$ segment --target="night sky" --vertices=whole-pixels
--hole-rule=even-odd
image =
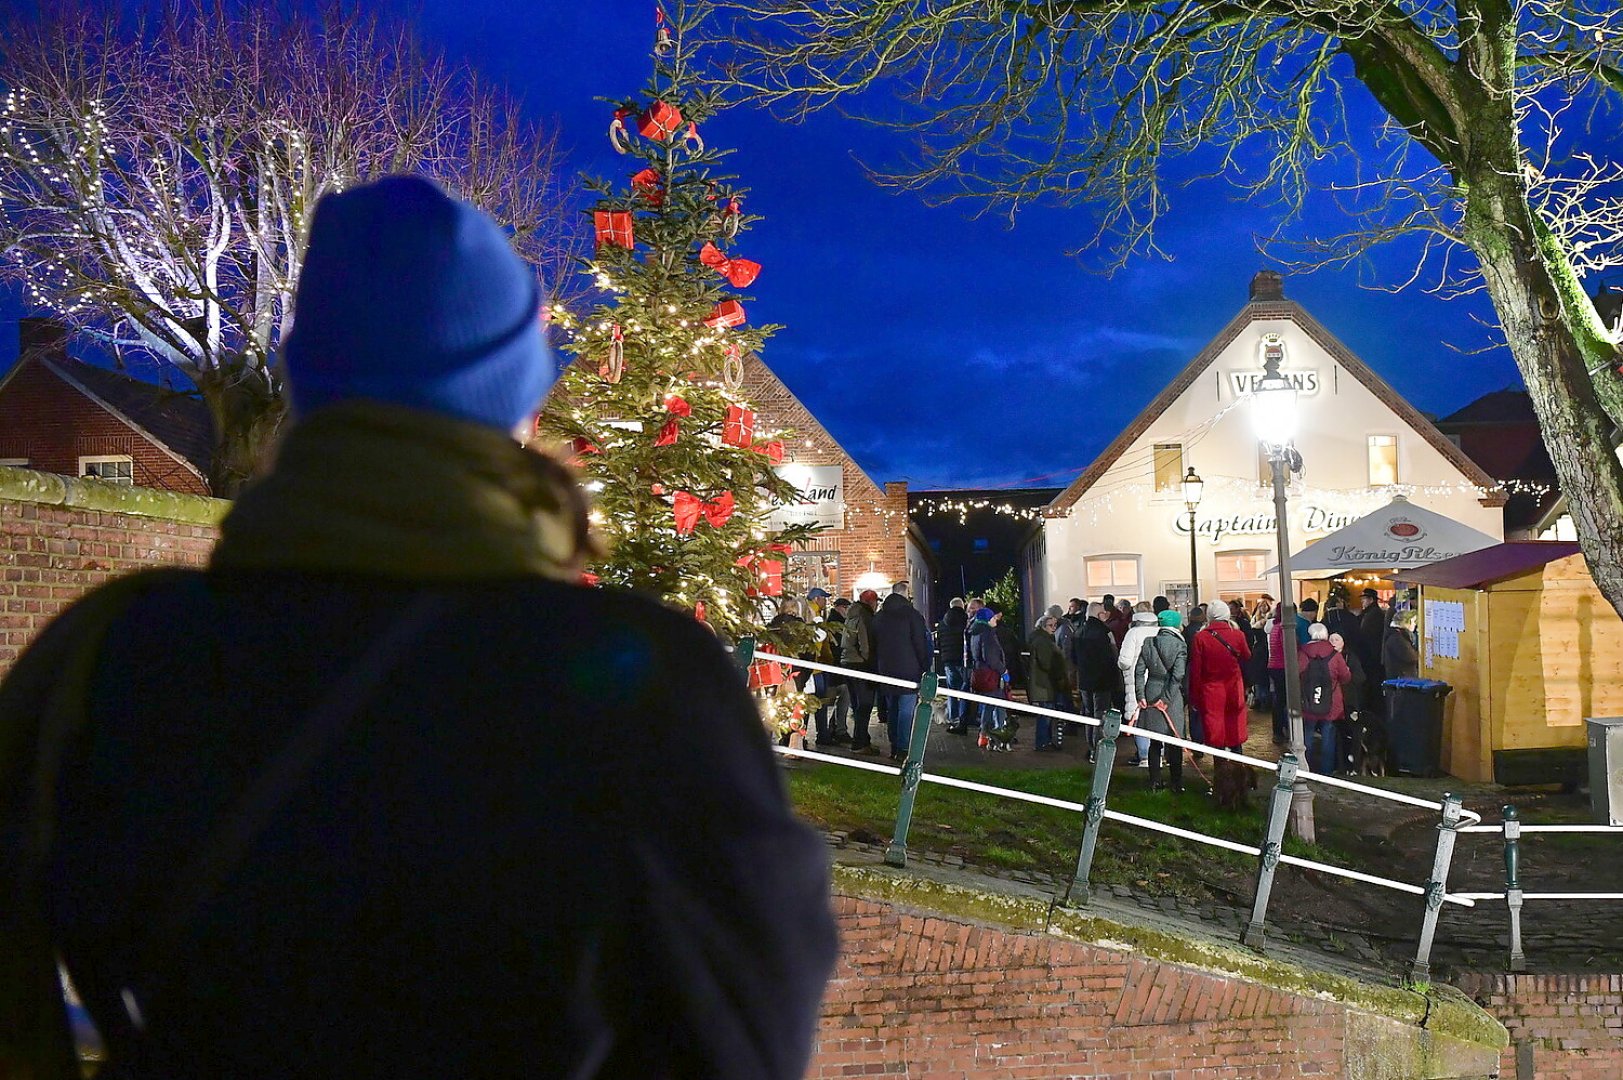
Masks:
[[[762,356],[876,480],[908,480],[915,489],[1068,482],[1243,305],[1250,276],[1270,264],[1253,238],[1274,228],[1276,208],[1233,201],[1233,189],[1219,182],[1177,192],[1158,242],[1172,261],[1138,257],[1113,277],[1100,276],[1066,253],[1092,235],[1082,211],[1040,208],[1023,212],[1012,229],[995,213],[975,220],[968,205],[932,209],[918,196],[880,190],[863,177],[858,158],[881,164],[902,147],[899,137],[830,112],[795,126],[753,109],[737,108],[706,125],[708,142],[738,149],[730,163],[750,192],[748,207],[766,218],[741,237],[736,251],[765,265],[749,309],[752,322],[785,324]],[[610,111],[594,98],[637,93],[649,75],[650,1],[418,0],[415,21],[428,42],[512,89],[535,117],[557,121],[573,168],[620,180],[629,160],[612,153],[605,135]],[[1394,249],[1355,269],[1287,277],[1286,290],[1422,410],[1446,414],[1486,391],[1520,383],[1505,349],[1478,352],[1492,337],[1477,320],[1492,318],[1484,297],[1442,301],[1414,286],[1396,295],[1362,286],[1401,284],[1413,267],[1413,251]],[[1322,211],[1296,230],[1334,231],[1338,219]]]

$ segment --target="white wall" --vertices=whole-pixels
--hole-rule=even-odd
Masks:
[[[1181,487],[1161,495],[1154,491],[1154,444],[1182,443],[1184,469],[1192,465],[1207,484],[1198,514],[1197,555],[1201,599],[1245,591],[1215,579],[1218,552],[1267,550],[1266,568],[1275,565],[1272,491],[1258,482],[1258,447],[1247,405],[1241,400],[1232,376],[1260,374],[1262,335],[1279,333],[1287,350],[1282,372],[1316,380],[1316,390],[1299,394],[1300,425],[1295,443],[1304,460],[1304,473],[1291,483],[1289,521],[1293,551],[1404,494],[1415,503],[1501,539],[1503,535],[1503,510],[1480,505],[1480,495],[1463,473],[1290,320],[1253,321],[1195,381],[1070,509],[1067,517],[1046,521],[1042,604],[1062,602],[1072,595],[1096,600],[1104,591],[1150,597],[1189,577],[1190,549]],[[1118,553],[1141,561],[1138,589],[1090,588],[1084,579],[1085,558]],[[1399,486],[1370,487],[1366,436],[1381,434],[1398,436]]]

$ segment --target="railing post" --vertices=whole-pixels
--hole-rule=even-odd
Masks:
[[[1441,804],[1442,810],[1433,869],[1425,887],[1425,907],[1422,928],[1415,959],[1410,968],[1409,979],[1411,983],[1430,982],[1430,956],[1440,911],[1445,901],[1447,878],[1461,816],[1462,802],[1460,796],[1445,792]]]
[[[903,868],[906,863],[906,842],[917,789],[922,774],[929,733],[932,703],[937,694],[938,676],[935,672],[925,672],[919,681],[906,758],[902,771],[903,786],[893,838],[884,855],[885,864]]]
[[[1282,848],[1282,841],[1290,812],[1299,765],[1295,754],[1285,753],[1280,759],[1277,779],[1271,795],[1264,842],[1260,852],[1251,919],[1241,938],[1243,944],[1260,952],[1266,948],[1266,913]]]
[[[1096,750],[1091,792],[1086,801],[1084,833],[1073,880],[1066,892],[1064,901],[1084,905],[1091,900],[1090,874],[1103,817],[1116,753],[1116,742],[1121,730],[1122,712],[1112,709],[1106,711],[1101,723],[1101,734]]]
[[[750,666],[753,661],[756,644],[754,636],[746,635],[738,640],[734,652],[734,657],[741,669],[747,673]]]
[[[1519,879],[1519,840],[1521,829],[1518,812],[1513,805],[1507,804],[1503,807],[1503,824],[1506,900],[1509,913],[1509,943],[1508,968],[1512,973],[1528,970],[1521,940],[1521,911],[1523,903],[1523,894]]]

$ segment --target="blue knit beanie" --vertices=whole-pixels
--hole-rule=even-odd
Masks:
[[[509,431],[533,415],[556,373],[539,324],[540,290],[536,275],[514,252],[502,230],[484,213],[450,197],[429,180],[408,176],[393,176],[321,199],[315,211],[307,254],[297,289],[294,324],[284,347],[285,374],[295,412],[304,416],[328,404],[357,399],[386,402],[443,414]]]
[[[975,616],[976,620],[989,623],[996,613],[991,607],[982,607],[976,611]]]

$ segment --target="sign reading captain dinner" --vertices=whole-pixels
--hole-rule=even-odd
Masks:
[[[789,463],[774,468],[778,475],[795,487],[800,494],[799,500],[780,507],[769,517],[769,527],[775,529],[798,525],[807,525],[839,529],[844,527],[843,465],[812,465]]]

